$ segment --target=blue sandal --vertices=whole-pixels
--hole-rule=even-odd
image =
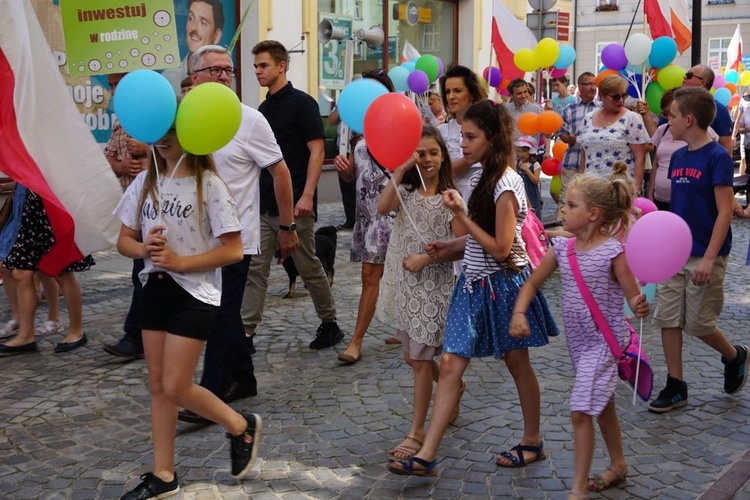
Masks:
[[[430,477],[435,476],[435,467],[437,463],[437,459],[430,462],[416,457],[412,457],[407,460],[394,460],[389,463],[388,467],[389,471],[397,475],[404,475]],[[415,469],[414,466],[415,463],[425,468],[423,469]]]
[[[510,449],[511,450],[500,453],[500,456],[509,460],[511,464],[502,463],[498,457],[497,463],[498,466],[513,468],[523,467],[536,461],[546,459],[546,454],[544,453],[543,440],[538,446],[524,445],[520,444]],[[534,452],[535,456],[528,460],[524,459],[523,451]]]

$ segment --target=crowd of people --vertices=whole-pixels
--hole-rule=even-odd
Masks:
[[[428,101],[437,126],[425,122],[415,153],[390,173],[371,153],[363,136],[350,137],[350,149],[332,160],[344,184],[354,185],[354,211],[341,229],[352,227],[351,261],[361,263],[361,293],[353,335],[337,359],[351,365],[362,360],[363,340],[374,316],[394,326],[395,334],[387,342],[400,344],[414,381],[412,423],[405,438],[386,451],[388,470],[399,475],[434,476],[442,436],[459,415],[466,382],[463,376],[472,358],[493,356],[505,364],[514,382],[523,421],[522,441],[497,456],[497,466],[518,468],[546,458],[540,423],[541,394],[528,349],[544,347],[559,331],[540,287],[558,267],[562,275],[563,325],[575,375],[570,397],[575,463],[571,499],[623,483],[629,472],[614,401],[618,364],[595,317],[598,310],[621,349],[627,348],[630,336],[622,300],[641,319],[655,306],[654,323],[661,328],[667,375],[666,386],[649,405],[649,411],[664,413],[688,404],[688,391],[682,368],[682,333],[697,337],[722,356],[725,393],[734,394],[744,386],[749,360],[746,346],[733,344],[715,325],[723,301],[723,278],[732,241],[730,225],[733,213],[746,214],[733,200],[732,134],[747,129],[739,116],[734,131],[727,111],[708,93],[714,73],[704,65],[690,68],[682,89],[668,92],[661,101],[662,117],[654,117],[642,102],[626,106],[628,81],[613,75],[596,84],[593,73],[581,73],[574,96],[564,76],[551,81],[557,94],[546,102],[562,116],[563,126],[555,135],[519,135],[516,122],[523,113],[542,113],[528,82],[520,79],[509,82],[507,103],[490,99],[475,72],[456,64],[448,67]],[[280,42],[262,41],[252,49],[256,79],[269,92],[257,111],[243,104],[240,129],[228,144],[209,156],[184,153],[173,126],[151,151],[116,123],[104,153],[124,191],[115,213],[122,224],[116,248],[132,261],[133,293],[121,340],[103,349],[114,356],[146,360],[151,401],[153,468],[123,499],[162,498],[179,492],[174,453],[176,421],[222,425],[230,441],[232,475],[244,478],[256,458],[263,423],[260,414],[235,412],[228,404],[257,394],[253,339],[262,323],[270,266],[275,255],[292,258],[311,295],[320,323],[309,348],[322,350],[342,342],[332,290],[315,250],[316,191],[324,160],[323,129],[316,101],[287,81],[289,54]],[[38,352],[35,338],[64,331],[57,304],[60,289],[68,309],[67,333],[54,351],[61,354],[84,346],[81,291],[74,276],[95,264],[88,255],[53,278],[37,272],[37,265],[54,241],[40,196],[17,184],[12,195],[13,207],[0,235],[0,267],[12,315],[1,331],[0,356]],[[690,260],[676,276],[660,284],[656,304],[648,304],[626,262],[622,241],[639,214],[632,201],[643,193],[688,222],[694,239]],[[568,144],[562,163],[562,190],[557,214],[562,224],[540,264],[532,271],[522,230],[531,212],[541,216],[540,162],[549,155],[553,140]],[[190,80],[183,83],[183,90],[212,81],[231,87],[235,71],[229,51],[217,45],[203,45],[189,55]],[[603,472],[589,476],[594,446],[593,418],[597,418],[611,463]],[[35,275],[40,277],[48,303],[48,320],[34,329]],[[363,73],[395,91],[386,73],[376,70]],[[650,181],[645,171],[651,143],[656,149]],[[188,211],[166,211],[167,200],[178,200]],[[193,377],[205,347],[201,383]],[[113,95],[123,74],[108,78]]]

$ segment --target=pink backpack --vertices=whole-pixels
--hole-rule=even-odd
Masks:
[[[521,233],[532,268],[537,268],[547,252],[549,241],[543,224],[532,210],[527,211],[526,219],[523,224]]]

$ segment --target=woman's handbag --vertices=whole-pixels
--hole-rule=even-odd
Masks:
[[[635,388],[638,395],[646,402],[650,399],[653,386],[653,374],[645,353],[641,348],[637,333],[629,322],[630,341],[624,353],[619,345],[604,316],[584,280],[579,268],[575,248],[575,238],[569,238],[567,245],[567,253],[572,273],[583,298],[589,308],[595,322],[608,344],[613,355],[618,361],[618,369],[619,377]]]

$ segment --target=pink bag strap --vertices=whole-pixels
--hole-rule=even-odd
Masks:
[[[575,238],[569,238],[567,244],[567,253],[568,259],[572,273],[584,301],[589,308],[593,318],[597,326],[607,342],[614,357],[619,360],[623,357],[623,352],[604,316],[585,282],[579,268],[575,247]]]

